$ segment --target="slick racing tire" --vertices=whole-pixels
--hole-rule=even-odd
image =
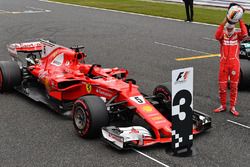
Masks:
[[[159,105],[156,106],[156,107],[161,113],[166,118],[171,121],[171,101],[172,97],[171,92],[171,83],[164,83],[155,87],[154,92],[153,90],[153,95],[157,97],[158,99]]]
[[[17,63],[13,61],[0,61],[0,92],[4,92],[9,90],[16,86],[17,86],[21,84],[21,80],[22,76],[21,75],[21,71]]]
[[[240,59],[240,75],[239,84],[238,86],[239,90],[243,90],[247,88],[249,88],[250,82],[250,66],[249,68],[250,61],[246,59]]]
[[[80,136],[84,138],[92,138],[97,137],[99,136],[101,132],[101,128],[108,125],[109,123],[109,117],[106,106],[104,102],[100,97],[96,96],[83,96],[76,100],[73,107],[73,122],[75,129]]]

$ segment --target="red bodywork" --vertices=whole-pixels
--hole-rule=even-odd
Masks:
[[[144,140],[144,146],[151,145],[157,143],[162,143],[171,142],[172,138],[171,131],[171,123],[147,100],[143,96],[138,90],[138,86],[131,83],[132,82],[127,83],[125,80],[128,74],[128,70],[116,68],[103,68],[96,66],[93,68],[92,75],[93,77],[87,76],[92,65],[84,63],[85,53],[76,51],[76,50],[53,44],[49,42],[44,41],[42,42],[38,42],[31,44],[12,44],[8,46],[9,52],[13,55],[19,51],[41,51],[42,53],[41,58],[37,62],[37,63],[28,67],[28,71],[40,81],[45,87],[49,96],[60,101],[76,101],[79,97],[90,94],[96,95],[105,99],[108,101],[114,96],[118,95],[114,102],[118,102],[127,101],[125,105],[135,107],[134,111],[150,125],[155,135],[155,139],[149,138],[148,140]],[[199,133],[199,131],[194,130],[193,134]],[[122,77],[118,78],[116,77],[120,74]],[[164,137],[161,136],[162,133]]]

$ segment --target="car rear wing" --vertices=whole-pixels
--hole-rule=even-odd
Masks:
[[[19,43],[15,43],[7,45],[7,49],[10,54],[18,55],[17,54],[18,52],[22,52],[26,53],[33,52],[38,52],[42,51],[43,46],[41,42],[39,41],[35,41],[37,42],[29,42]]]
[[[18,62],[18,64],[23,64],[26,62],[27,56],[37,54],[35,55],[39,55],[40,58],[46,57],[48,55],[53,51],[58,48],[65,48],[65,47],[55,44],[49,41],[49,40],[40,39],[36,41],[21,42],[19,43],[14,43],[7,45],[7,49],[10,55],[13,59],[13,60]]]
[[[46,57],[48,55],[54,50],[60,47],[60,48],[64,48],[66,47],[50,42],[52,41],[41,39],[37,41],[28,42],[14,43],[7,45],[7,49],[10,54],[12,54],[17,55],[19,51],[20,52],[26,53],[35,52],[41,52],[42,56],[42,57]]]

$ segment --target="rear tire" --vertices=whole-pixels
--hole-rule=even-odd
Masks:
[[[21,71],[17,63],[13,61],[0,61],[0,92],[4,92],[9,90],[16,86],[19,86],[21,83],[22,76],[21,75]]]
[[[109,117],[106,106],[104,102],[100,97],[96,96],[83,96],[78,99],[74,104],[73,111],[73,122],[75,129],[80,136],[84,138],[93,138],[98,136],[101,132],[101,128],[108,125],[109,123]]]
[[[250,79],[250,70],[249,66],[250,60],[246,59],[240,59],[240,75],[238,89],[240,90],[249,89]]]
[[[244,84],[242,77],[243,79],[243,77],[241,69],[240,71],[240,75],[238,85],[238,90],[240,91],[245,89],[246,87]]]
[[[161,114],[166,118],[170,121],[171,121],[171,102],[172,98],[171,91],[171,84],[169,83],[164,83],[159,85],[154,89],[153,94],[153,95],[157,97],[158,99],[159,105],[155,107],[161,112]]]

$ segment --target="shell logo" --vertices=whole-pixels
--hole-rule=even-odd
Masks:
[[[146,105],[142,107],[143,111],[146,111],[144,112],[149,113],[153,111],[153,108],[151,106],[147,105]]]
[[[154,121],[158,121],[163,119],[163,117],[161,116],[154,116],[156,117],[152,117],[153,122]]]

